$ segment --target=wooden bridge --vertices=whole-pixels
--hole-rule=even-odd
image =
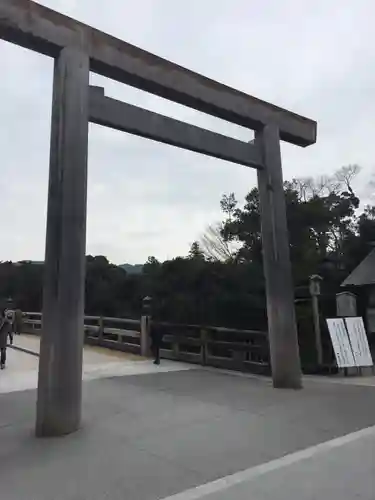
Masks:
[[[267,333],[264,331],[232,329],[212,326],[174,324],[165,322],[152,321],[152,325],[160,329],[163,333],[163,343],[161,351],[161,357],[166,359],[253,373],[267,375],[271,373]],[[147,352],[147,346],[142,348],[142,338],[148,339],[147,325],[144,317],[137,320],[133,319],[92,316],[85,316],[85,344],[102,347],[113,350],[140,355]],[[24,319],[22,331],[24,333],[40,335],[41,329],[41,313],[28,312]]]

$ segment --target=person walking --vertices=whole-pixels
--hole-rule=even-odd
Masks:
[[[160,348],[162,343],[163,337],[162,331],[160,326],[155,324],[152,320],[152,297],[147,296],[142,299],[142,314],[146,322],[146,328],[151,341],[150,344],[150,350],[154,357],[154,365],[160,365]]]
[[[163,337],[162,333],[161,328],[160,326],[156,326],[155,324],[151,322],[150,327],[151,349],[153,355],[155,359],[154,360],[154,364],[156,365],[160,365],[160,349],[162,342]]]
[[[13,344],[14,331],[15,325],[15,311],[11,309],[6,309],[4,314],[10,325],[10,329],[9,334],[10,344]]]
[[[4,310],[1,310],[0,317],[0,369],[3,370],[6,364],[6,354],[8,335],[10,335],[12,327],[9,321],[6,317]]]

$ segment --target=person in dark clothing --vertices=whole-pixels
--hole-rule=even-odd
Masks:
[[[4,315],[8,321],[10,325],[9,337],[10,343],[11,344],[13,344],[13,337],[15,329],[15,311],[14,311],[10,309],[6,309],[4,313]]]
[[[153,364],[159,365],[160,363],[160,349],[162,342],[163,337],[161,329],[161,327],[151,323],[150,327],[151,349],[153,355],[155,359]]]
[[[11,334],[12,327],[5,315],[5,311],[2,309],[0,316],[0,367],[2,371],[5,367],[6,361],[6,352],[8,336]]]

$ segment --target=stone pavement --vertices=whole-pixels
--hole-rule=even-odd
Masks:
[[[304,391],[274,390],[268,380],[249,376],[240,376],[216,370],[190,369],[187,365],[166,363],[160,369],[149,362],[122,359],[123,366],[144,365],[143,373],[110,375],[117,370],[104,371],[93,380],[85,380],[83,388],[83,426],[81,431],[63,438],[36,440],[33,435],[36,389],[0,393],[0,500],[154,500],[158,499],[189,500],[201,498],[205,500],[266,500],[308,500],[326,498],[333,500],[374,499],[365,494],[375,491],[373,468],[374,430],[363,430],[375,424],[375,392],[372,386],[322,382],[316,378],[306,379]],[[10,362],[7,377],[15,369]]]
[[[83,380],[90,380],[105,377],[137,374],[189,369],[193,369],[193,366],[182,363],[165,362],[162,367],[156,367],[148,360],[139,356],[96,347],[85,346],[83,354]],[[0,382],[0,394],[3,393],[37,388],[38,368],[39,338],[31,335],[18,335],[14,337],[14,344],[15,348],[22,348],[24,351],[8,348],[7,353],[7,369],[1,373]],[[35,354],[37,356],[28,355],[25,351]]]
[[[373,500],[375,488],[374,470],[375,426],[309,448],[223,478],[169,497],[165,500],[291,500],[315,500],[319,499],[336,500]]]

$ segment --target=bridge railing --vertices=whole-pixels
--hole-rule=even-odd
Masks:
[[[111,349],[140,354],[140,329],[141,321],[131,319],[94,316],[85,316],[84,321],[84,340],[86,344],[100,346]],[[24,333],[40,335],[42,324],[42,314],[34,312],[27,312],[23,320],[22,334]]]
[[[239,370],[262,374],[270,374],[270,362],[267,332],[251,330],[241,330],[210,326],[173,324],[169,323],[156,323],[155,326],[161,328],[163,335],[163,345],[161,351],[162,357],[177,360],[222,368]]]
[[[270,374],[270,365],[268,337],[266,332],[253,330],[241,330],[210,326],[176,324],[164,322],[152,321],[152,327],[159,329],[163,339],[162,343],[161,354],[163,358],[216,367],[262,374]],[[93,316],[85,316],[85,343],[136,354],[141,354],[141,338],[148,339],[148,335],[140,335],[145,323],[141,320]],[[23,323],[23,333],[40,334],[41,328],[41,313],[26,313]]]

